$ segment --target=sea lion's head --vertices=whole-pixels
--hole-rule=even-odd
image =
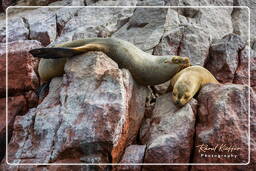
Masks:
[[[193,87],[189,86],[191,85],[190,81],[188,81],[182,80],[184,81],[179,81],[175,83],[172,94],[172,97],[175,104],[181,107],[182,106],[186,104],[193,96]]]

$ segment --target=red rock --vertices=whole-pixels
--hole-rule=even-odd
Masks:
[[[146,145],[129,145],[125,150],[125,152],[120,162],[121,163],[143,163],[144,153],[145,153]],[[141,171],[142,167],[141,165],[121,165],[114,168],[114,171]]]
[[[248,159],[248,96],[249,90],[248,86],[242,85],[229,84],[223,85],[210,84],[203,87],[200,92],[198,98],[199,105],[198,114],[199,116],[196,127],[195,148],[193,156],[193,163],[247,163]],[[219,166],[211,166],[209,169],[204,166],[193,166],[193,170],[218,170]],[[242,168],[242,166],[232,166],[224,168],[229,171],[230,170]],[[240,148],[229,152],[223,148],[224,146],[229,147]],[[256,101],[255,96],[251,95],[251,103],[255,107],[255,103]],[[213,147],[217,150],[204,150],[203,146]],[[251,107],[253,116],[253,120],[255,120],[255,109]],[[219,158],[210,156],[213,155],[227,155]],[[254,135],[255,125],[252,125],[252,138]],[[253,139],[251,147],[255,147],[255,142]],[[250,159],[255,162],[255,155]],[[205,154],[211,157],[204,157]],[[247,169],[252,170],[252,166]]]
[[[248,80],[249,82],[248,70],[249,54],[249,50],[248,46],[245,48],[238,54],[239,60],[238,66],[236,70],[235,75],[233,82],[233,83],[238,84],[246,84],[248,85],[249,84]],[[253,62],[252,59],[254,58],[251,58],[252,63]],[[251,57],[252,55],[254,53],[251,53]]]
[[[172,101],[171,95],[172,94],[168,93],[157,98],[156,104],[151,118],[146,119],[140,131],[140,139],[142,144],[147,144],[147,148],[145,154],[144,163],[188,163],[190,159],[190,155],[193,143],[194,126],[195,122],[195,115],[192,106],[189,104],[187,104],[181,108],[177,108]],[[181,167],[169,166],[159,166],[158,169],[171,169],[176,170],[180,169],[182,170],[186,170],[189,168],[186,166]],[[143,166],[143,170],[153,170],[157,168],[149,166]],[[196,105],[196,103],[191,103],[192,105]]]
[[[65,74],[63,78],[56,78],[51,81],[49,94],[38,107],[32,109],[25,115],[16,118],[14,129],[13,136],[9,145],[9,162],[16,162],[20,163],[33,162],[31,163],[39,162],[54,163],[65,162],[111,162],[116,163],[120,158],[128,142],[133,140],[136,136],[144,114],[144,110],[146,94],[145,88],[137,85],[133,80],[130,74],[127,70],[119,70],[117,64],[100,52],[92,52],[73,58],[68,61],[65,67]],[[136,92],[136,98],[132,95]]]
[[[222,83],[232,83],[235,75],[236,70],[238,66],[239,60],[239,55],[238,57],[239,51],[240,51],[245,47],[244,43],[238,35],[234,34],[228,34],[221,39],[213,43],[210,48],[210,54],[205,66],[217,79],[219,81]]]
[[[21,96],[9,97],[8,100],[8,139],[10,139],[12,134],[13,126],[15,118],[18,115],[23,115],[27,111],[27,107],[26,100],[21,94]],[[0,153],[0,160],[5,156],[3,156],[5,153],[5,144],[6,138],[5,140],[6,134],[6,98],[0,98],[0,146],[1,144]]]
[[[239,54],[239,65],[236,71],[234,81],[235,84],[244,84],[249,85],[248,66],[249,68],[248,63],[250,63],[250,74],[251,82],[250,80],[251,86],[251,87],[255,87],[256,85],[256,54],[255,50],[251,49],[250,50],[250,56],[249,55],[249,49],[247,46],[246,48],[242,50]],[[250,62],[249,60],[249,56],[250,58]]]
[[[1,5],[4,10],[9,6],[14,5],[14,4],[16,0],[1,0]]]
[[[28,51],[34,48],[38,48],[41,47],[40,43],[37,41],[30,40],[26,40],[24,41],[18,41],[9,43],[8,48],[9,48],[8,63],[8,90],[9,95],[11,95],[22,92],[35,89],[39,84],[39,81],[36,73],[36,69],[38,64],[38,59],[34,58],[31,54],[28,53]],[[6,86],[5,82],[6,66],[5,56],[6,56],[3,44],[0,48],[0,94],[1,96],[5,96],[5,86]]]

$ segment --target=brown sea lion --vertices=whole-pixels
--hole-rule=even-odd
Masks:
[[[34,49],[29,52],[34,56],[42,58],[40,61],[38,70],[40,78],[43,82],[52,79],[53,77],[60,76],[64,73],[64,68],[67,58],[90,51],[101,51],[103,52],[118,64],[120,68],[124,68],[128,69],[131,73],[133,77],[139,84],[144,85],[153,85],[160,84],[169,80],[179,71],[184,68],[190,66],[189,58],[185,57],[184,58],[177,56],[155,56],[147,53],[141,50],[134,45],[126,41],[115,38],[90,38],[83,40],[78,40],[63,44],[54,47]]]
[[[215,78],[208,70],[203,67],[199,66],[191,66],[184,69],[179,72],[171,79],[170,84],[170,88],[168,89],[172,89],[172,96],[173,100],[176,105],[181,106],[185,105],[199,90],[203,85],[210,83],[219,83]]]

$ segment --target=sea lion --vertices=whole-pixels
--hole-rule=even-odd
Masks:
[[[203,85],[210,83],[214,83],[218,84],[219,83],[215,78],[208,70],[203,67],[199,66],[191,66],[182,70],[176,74],[174,76],[171,80],[169,89],[172,89],[172,96],[173,100],[176,105],[181,106],[185,105],[199,90]]]
[[[173,77],[172,76],[182,69],[186,67],[190,66],[189,58],[185,57],[184,58],[177,56],[155,56],[147,53],[141,50],[134,45],[126,41],[115,38],[90,38],[83,40],[78,40],[48,48],[44,48],[34,49],[29,52],[34,56],[42,58],[39,64],[38,71],[41,81],[47,81],[54,77],[62,75],[64,72],[64,68],[67,58],[83,53],[90,51],[101,51],[103,52],[112,59],[118,64],[120,68],[124,68],[128,69],[131,73],[133,77],[139,84],[144,85],[153,85],[160,84],[169,80]]]

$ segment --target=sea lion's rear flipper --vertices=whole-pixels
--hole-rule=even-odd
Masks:
[[[30,50],[29,53],[30,53],[35,57],[49,59],[64,58],[71,57],[82,53],[78,51],[71,48],[55,47],[51,47],[53,48],[39,48]]]
[[[45,96],[47,95],[49,88],[50,81],[47,82],[43,84],[39,87],[36,89],[36,94],[38,97],[40,102],[41,101],[42,101]]]

